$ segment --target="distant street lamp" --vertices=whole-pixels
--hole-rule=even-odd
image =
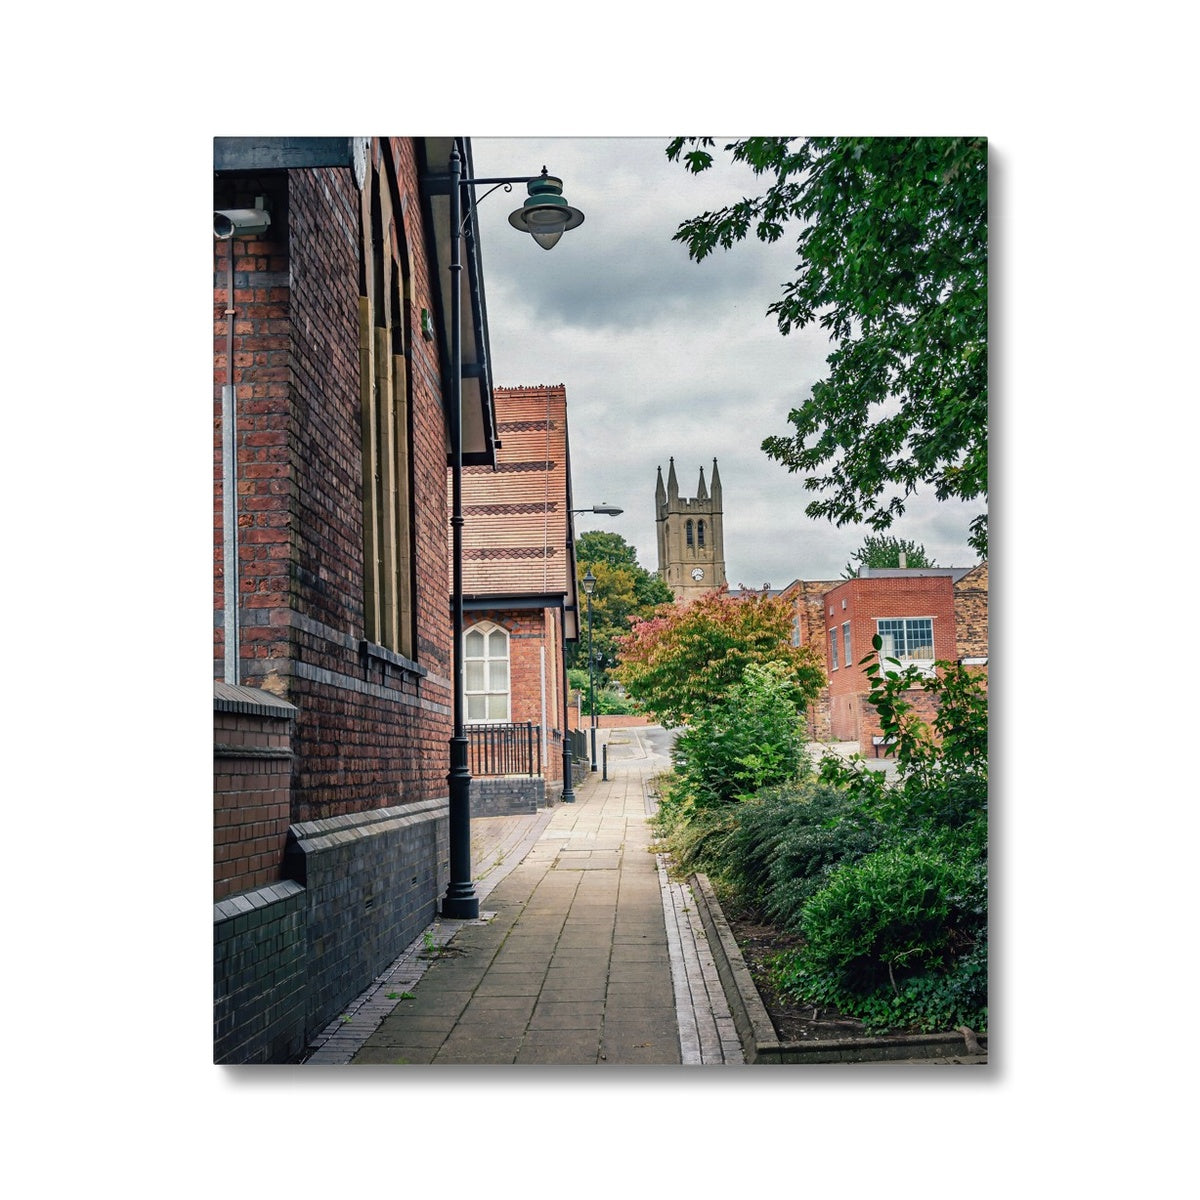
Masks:
[[[445,185],[449,200],[450,258],[449,262],[450,368],[450,440],[451,464],[453,733],[449,746],[449,830],[450,878],[441,908],[442,916],[453,919],[478,919],[479,901],[472,878],[470,831],[470,774],[464,716],[465,702],[463,655],[464,616],[462,531],[464,522],[462,499],[463,441],[462,428],[462,372],[461,241],[467,228],[461,212],[466,201],[470,218],[471,195],[465,189],[475,185],[494,185],[475,202],[475,206],[499,187],[511,190],[511,184],[526,183],[529,196],[522,207],[511,214],[508,221],[516,228],[529,233],[547,251],[559,240],[563,231],[579,226],[585,217],[562,197],[562,180],[548,176],[545,166],[540,176],[463,179],[461,156],[456,143],[450,154],[448,179],[430,181]],[[570,745],[564,740],[565,790],[570,788]]]
[[[591,758],[590,767],[591,771],[597,771],[596,739],[597,735],[596,730],[597,723],[594,678],[594,660],[592,644],[592,604],[591,599],[595,586],[596,580],[590,568],[582,580],[582,586],[587,598],[589,688],[591,716]]]
[[[591,716],[591,754],[590,771],[597,771],[596,736],[596,726],[597,722],[595,700],[594,675],[594,663],[592,647],[592,625],[591,596],[596,581],[590,567],[582,582],[583,589],[588,599],[588,661]],[[623,514],[623,508],[607,505],[597,505],[589,508],[570,510],[573,515],[579,513],[590,513],[609,516],[617,516]]]
[[[570,510],[572,514],[583,513],[593,513],[601,515],[615,516],[623,514],[623,509],[614,506],[602,505],[581,509]]]

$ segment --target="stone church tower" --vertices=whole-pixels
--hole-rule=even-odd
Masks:
[[[711,491],[706,486],[702,467],[695,499],[681,499],[672,456],[666,486],[659,466],[655,497],[659,576],[672,588],[677,603],[685,603],[726,583],[723,538],[722,494],[716,459],[713,460]]]

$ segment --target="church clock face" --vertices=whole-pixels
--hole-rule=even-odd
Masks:
[[[697,567],[692,570],[691,574],[692,580],[699,581],[703,579],[704,573],[703,568]]]

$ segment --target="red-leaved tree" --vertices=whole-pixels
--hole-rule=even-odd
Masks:
[[[661,606],[652,618],[635,623],[621,642],[618,678],[638,704],[667,726],[685,725],[691,716],[721,699],[729,689],[740,682],[749,664],[781,663],[786,669],[798,711],[803,711],[826,682],[822,661],[812,647],[791,645],[793,610],[789,601],[757,593],[734,596],[724,588],[706,594],[684,607]]]

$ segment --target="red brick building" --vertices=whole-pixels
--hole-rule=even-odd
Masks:
[[[859,662],[872,652],[872,640],[877,634],[884,639],[882,655],[932,671],[934,661],[965,661],[985,670],[987,661],[987,563],[971,568],[864,568],[858,577],[845,581],[795,581],[781,593],[793,601],[795,611],[793,639],[796,645],[820,642],[829,684],[809,710],[809,736],[814,741],[858,742],[859,752],[870,757],[886,751],[875,743],[882,736],[877,715],[867,701],[869,681]],[[914,691],[910,699],[926,720],[933,716],[932,702],[921,692]]]
[[[564,775],[564,732],[568,724],[564,645],[579,637],[566,390],[560,385],[495,389],[493,399],[499,439],[495,469],[479,466],[463,470],[463,572],[467,733],[474,749],[472,810],[482,812],[561,797]],[[537,731],[538,789],[489,783],[482,773],[505,774],[488,766],[482,747],[513,735],[504,726]]]
[[[413,940],[431,919],[448,876],[448,745],[452,727],[445,383],[449,362],[448,196],[435,177],[446,174],[451,138],[217,138],[214,145],[214,1057],[217,1062],[288,1061]],[[463,313],[464,462],[491,466],[495,437],[477,238],[465,238]],[[470,141],[457,139],[470,175]]]

